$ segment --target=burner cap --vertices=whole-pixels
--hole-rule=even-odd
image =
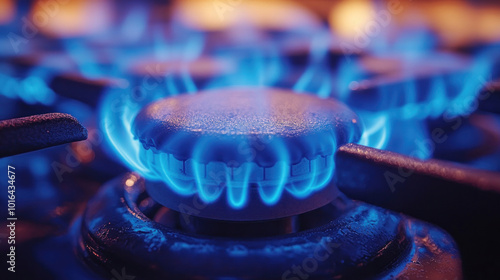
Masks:
[[[207,91],[192,95],[183,95],[162,99],[151,104],[142,110],[135,119],[133,126],[133,132],[145,148],[141,151],[144,163],[152,170],[178,194],[187,195],[198,194],[203,202],[211,203],[215,201],[226,191],[229,204],[234,209],[244,209],[249,203],[249,188],[257,189],[263,204],[274,205],[281,199],[284,188],[296,199],[303,199],[324,188],[330,180],[333,173],[333,156],[338,146],[359,140],[360,134],[359,121],[355,114],[344,105],[332,99],[321,99],[315,96],[295,93],[287,90],[263,88],[229,88]],[[334,198],[330,197],[323,201],[321,205],[316,205],[310,210],[324,205]],[[158,199],[162,204],[164,199]]]

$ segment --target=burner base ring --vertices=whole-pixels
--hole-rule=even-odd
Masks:
[[[295,233],[259,238],[246,238],[232,237],[216,238],[210,236],[187,233],[151,220],[141,211],[136,203],[138,197],[145,195],[144,181],[133,173],[108,183],[89,204],[83,216],[78,238],[78,252],[89,265],[108,275],[114,270],[120,271],[124,266],[128,274],[141,279],[218,279],[229,276],[236,279],[293,279],[307,274],[308,279],[329,279],[340,276],[350,278],[368,278],[389,276],[402,276],[411,279],[418,277],[436,277],[461,278],[461,263],[455,244],[446,233],[425,223],[366,204],[347,201],[337,201],[337,217],[323,225]]]

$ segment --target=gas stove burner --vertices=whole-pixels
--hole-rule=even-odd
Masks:
[[[363,203],[353,202],[341,195],[323,208],[293,217],[296,229],[279,232],[277,228],[289,225],[280,221],[269,223],[224,222],[207,219],[198,232],[186,228],[186,224],[195,228],[201,226],[192,217],[155,205],[145,191],[145,181],[135,174],[129,174],[107,184],[89,204],[78,226],[78,251],[89,266],[106,276],[111,271],[126,267],[129,274],[139,279],[338,279],[365,279],[382,278],[413,279],[423,277],[435,279],[457,279],[461,277],[460,259],[452,239],[440,229],[414,219]],[[226,230],[239,228],[246,224],[249,230],[245,236],[228,234]],[[208,232],[206,228],[216,230],[220,232]]]
[[[147,185],[149,193],[159,202],[168,207],[183,212],[181,204],[191,201],[194,194],[208,205],[200,214],[204,217],[233,220],[264,220],[299,214],[322,206],[332,201],[336,194],[334,186],[328,184],[334,171],[333,156],[337,147],[346,143],[358,141],[361,133],[357,116],[344,105],[331,99],[325,100],[311,95],[299,94],[285,90],[265,88],[227,88],[203,92],[193,95],[182,95],[159,100],[142,109],[135,119],[132,130],[143,146],[140,152],[143,164],[169,186],[153,183]]]
[[[490,1],[393,1],[386,0],[332,1],[264,0],[244,1],[174,0],[118,1],[114,0],[30,1],[0,0],[0,31],[4,35],[0,42],[0,160],[8,190],[0,199],[7,216],[0,225],[11,229],[4,243],[0,233],[0,248],[6,249],[9,268],[0,273],[0,279],[144,279],[242,280],[259,279],[499,279],[500,255],[500,139],[500,6]]]

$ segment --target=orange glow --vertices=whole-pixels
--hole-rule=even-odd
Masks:
[[[242,0],[234,1],[214,1],[192,0],[185,0],[183,1],[178,1],[175,12],[181,22],[188,27],[199,30],[210,31],[219,31],[229,29],[236,26],[247,25],[268,30],[280,30],[284,31],[288,30],[309,29],[313,27],[317,27],[321,24],[317,18],[302,7],[290,1],[279,0],[273,1],[246,1]]]
[[[394,39],[406,28],[417,28],[430,29],[436,33],[443,44],[449,47],[457,47],[476,42],[491,42],[500,40],[500,9],[496,6],[483,6],[473,5],[463,0],[445,0],[441,1],[414,1],[410,4],[401,4],[401,13],[391,13],[391,19],[388,26],[381,28],[390,31],[383,35]],[[371,0],[343,0],[332,6],[329,16],[329,21],[332,31],[343,40],[354,42],[361,32],[368,33],[367,29],[371,21],[377,21],[377,17],[380,12],[385,10],[390,11],[390,1],[385,1],[386,6],[375,6]]]
[[[125,189],[130,192],[135,185],[139,179],[138,175],[137,175],[134,173],[130,173],[129,172],[128,177],[125,182]]]
[[[127,185],[125,186],[131,187],[135,184],[135,180],[131,179],[127,179],[125,183]]]
[[[112,19],[113,9],[109,1],[89,0],[76,0],[64,2],[51,1],[38,0],[34,4],[30,14],[30,19],[32,23],[44,33],[51,36],[60,37],[69,37],[93,34],[103,31],[110,27]]]
[[[345,0],[340,2],[332,8],[329,17],[329,22],[333,31],[342,38],[348,40],[353,40],[356,35],[363,30],[370,21],[373,20],[375,12],[375,8],[370,0]]]
[[[10,22],[14,17],[16,11],[15,10],[15,6],[13,1],[11,0],[0,0],[0,24],[2,24]]]
[[[422,13],[429,22],[431,28],[437,32],[439,36],[447,46],[459,46],[468,44],[472,42],[491,42],[500,40],[500,8],[491,6],[475,6],[463,1],[448,1],[442,1],[422,4]]]
[[[423,6],[425,14],[433,29],[437,32],[440,38],[449,46],[458,46],[470,41],[474,37],[475,29],[474,24],[475,20],[472,8],[467,4],[461,1],[446,1],[438,1],[424,4]]]
[[[93,161],[95,157],[95,154],[91,147],[91,145],[88,140],[84,141],[71,143],[71,147],[76,157],[80,162],[85,164],[89,163]]]
[[[178,2],[176,9],[182,23],[189,27],[196,29],[211,31],[219,30],[226,28],[235,20],[232,12],[227,16],[226,20],[222,20],[218,19],[217,15],[213,6],[211,2],[205,1],[188,0]]]
[[[500,8],[496,7],[481,7],[477,12],[476,19],[477,17],[477,29],[476,34],[481,41],[488,42],[500,41]]]

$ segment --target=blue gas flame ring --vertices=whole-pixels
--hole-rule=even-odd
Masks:
[[[199,193],[188,196],[180,194],[162,182],[156,182],[149,180],[145,184],[149,195],[163,205],[171,209],[187,215],[191,215],[199,217],[229,221],[251,221],[270,220],[288,217],[314,210],[326,205],[336,198],[339,194],[338,189],[331,183],[318,190],[310,193],[306,198],[296,197],[291,192],[287,191],[282,192],[278,202],[274,204],[267,204],[263,198],[261,188],[251,184],[246,191],[245,195],[246,203],[244,207],[240,208],[235,208],[228,199],[233,195],[229,193],[230,188],[224,188],[220,191],[219,196],[229,198],[226,200],[222,199],[214,200],[209,203],[205,202]],[[193,184],[193,178],[188,178],[185,184]],[[275,188],[273,184],[271,187]]]
[[[328,185],[334,170],[333,156],[338,146],[359,140],[361,134],[358,117],[344,105],[332,99],[325,100],[311,95],[298,94],[285,89],[256,88],[228,88],[201,92],[195,95],[184,95],[166,98],[152,103],[141,110],[133,122],[132,131],[142,145],[138,151],[141,164],[151,171],[149,179],[165,182],[176,194],[187,196],[196,194],[206,203],[214,203],[225,193],[229,205],[234,209],[243,209],[251,203],[249,193],[255,188],[264,204],[271,206],[279,202],[285,190],[297,199],[304,199]],[[158,201],[172,206],[171,198],[155,197]]]
[[[111,271],[125,267],[128,274],[140,279],[302,279],[292,267],[300,267],[302,273],[307,273],[309,279],[426,279],[461,279],[461,263],[458,251],[452,238],[442,230],[417,220],[373,206],[361,203],[354,203],[346,199],[338,199],[332,203],[338,213],[327,222],[304,231],[256,238],[228,237],[218,237],[189,233],[154,221],[139,210],[138,200],[144,193],[145,181],[133,173],[109,182],[89,203],[79,225],[79,231],[75,239],[78,253],[89,266],[111,277]]]

